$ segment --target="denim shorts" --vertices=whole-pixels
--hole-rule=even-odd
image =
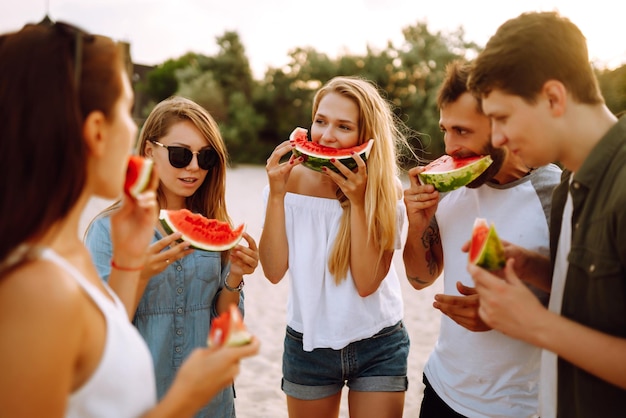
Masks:
[[[309,352],[303,350],[302,335],[288,326],[284,342],[282,390],[287,395],[297,399],[308,400],[322,399],[340,392],[346,383],[351,390],[369,392],[402,392],[408,389],[407,366],[410,340],[402,321],[394,325],[383,329],[372,337],[351,343],[342,349],[319,348]]]

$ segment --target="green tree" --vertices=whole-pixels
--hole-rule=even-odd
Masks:
[[[170,59],[159,65],[147,73],[146,80],[139,83],[136,87],[139,93],[147,96],[148,106],[142,113],[145,118],[155,104],[175,94],[179,87],[176,72],[180,69],[187,67],[196,60],[196,54],[189,53],[176,59]]]
[[[602,70],[597,72],[600,87],[607,105],[612,112],[616,114],[626,111],[626,64],[612,70]]]
[[[399,109],[399,115],[406,115],[406,123],[413,130],[419,133],[418,137],[413,139],[415,150],[420,156],[426,159],[433,159],[443,154],[444,148],[439,127],[439,111],[436,104],[437,92],[443,79],[446,65],[451,61],[458,58],[466,58],[479,50],[478,45],[464,40],[464,32],[462,28],[448,34],[440,31],[434,33],[430,32],[426,23],[419,22],[414,26],[406,27],[403,31],[405,42],[395,51],[398,56],[392,58],[390,76],[386,89]],[[388,55],[392,54],[393,50],[389,50]]]

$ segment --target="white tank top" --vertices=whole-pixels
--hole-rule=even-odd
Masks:
[[[105,317],[107,330],[105,345],[100,363],[84,385],[71,394],[67,405],[66,418],[88,418],[99,417],[134,418],[143,414],[156,404],[156,387],[151,355],[143,339],[129,320],[125,308],[115,293],[105,284],[106,288],[114,301],[110,300],[95,286],[84,277],[76,268],[49,248],[42,252],[42,258],[53,262],[70,274],[91,298],[100,309]]]

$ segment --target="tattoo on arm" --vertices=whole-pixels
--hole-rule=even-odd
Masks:
[[[422,244],[426,250],[425,255],[425,262],[427,263],[428,269],[430,275],[434,275],[436,273],[437,263],[433,255],[432,250],[432,246],[441,244],[440,232],[435,218],[433,217],[429,226],[424,232],[422,236]]]

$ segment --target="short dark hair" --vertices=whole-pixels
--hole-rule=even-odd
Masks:
[[[469,92],[467,85],[471,67],[470,63],[461,59],[450,61],[446,66],[444,79],[439,89],[437,99],[437,104],[439,109],[443,108],[447,104],[456,102],[462,94]],[[480,100],[477,99],[476,104],[478,112],[482,114],[482,108],[480,104]]]
[[[575,100],[581,103],[596,104],[604,102],[592,67],[589,60],[586,40],[579,28],[568,19],[555,12],[528,12],[505,22],[489,40],[485,48],[476,58],[469,78],[468,87],[476,96],[485,97],[494,89],[500,89],[509,94],[517,95],[529,102],[533,102],[547,80],[557,80],[564,84]]]

